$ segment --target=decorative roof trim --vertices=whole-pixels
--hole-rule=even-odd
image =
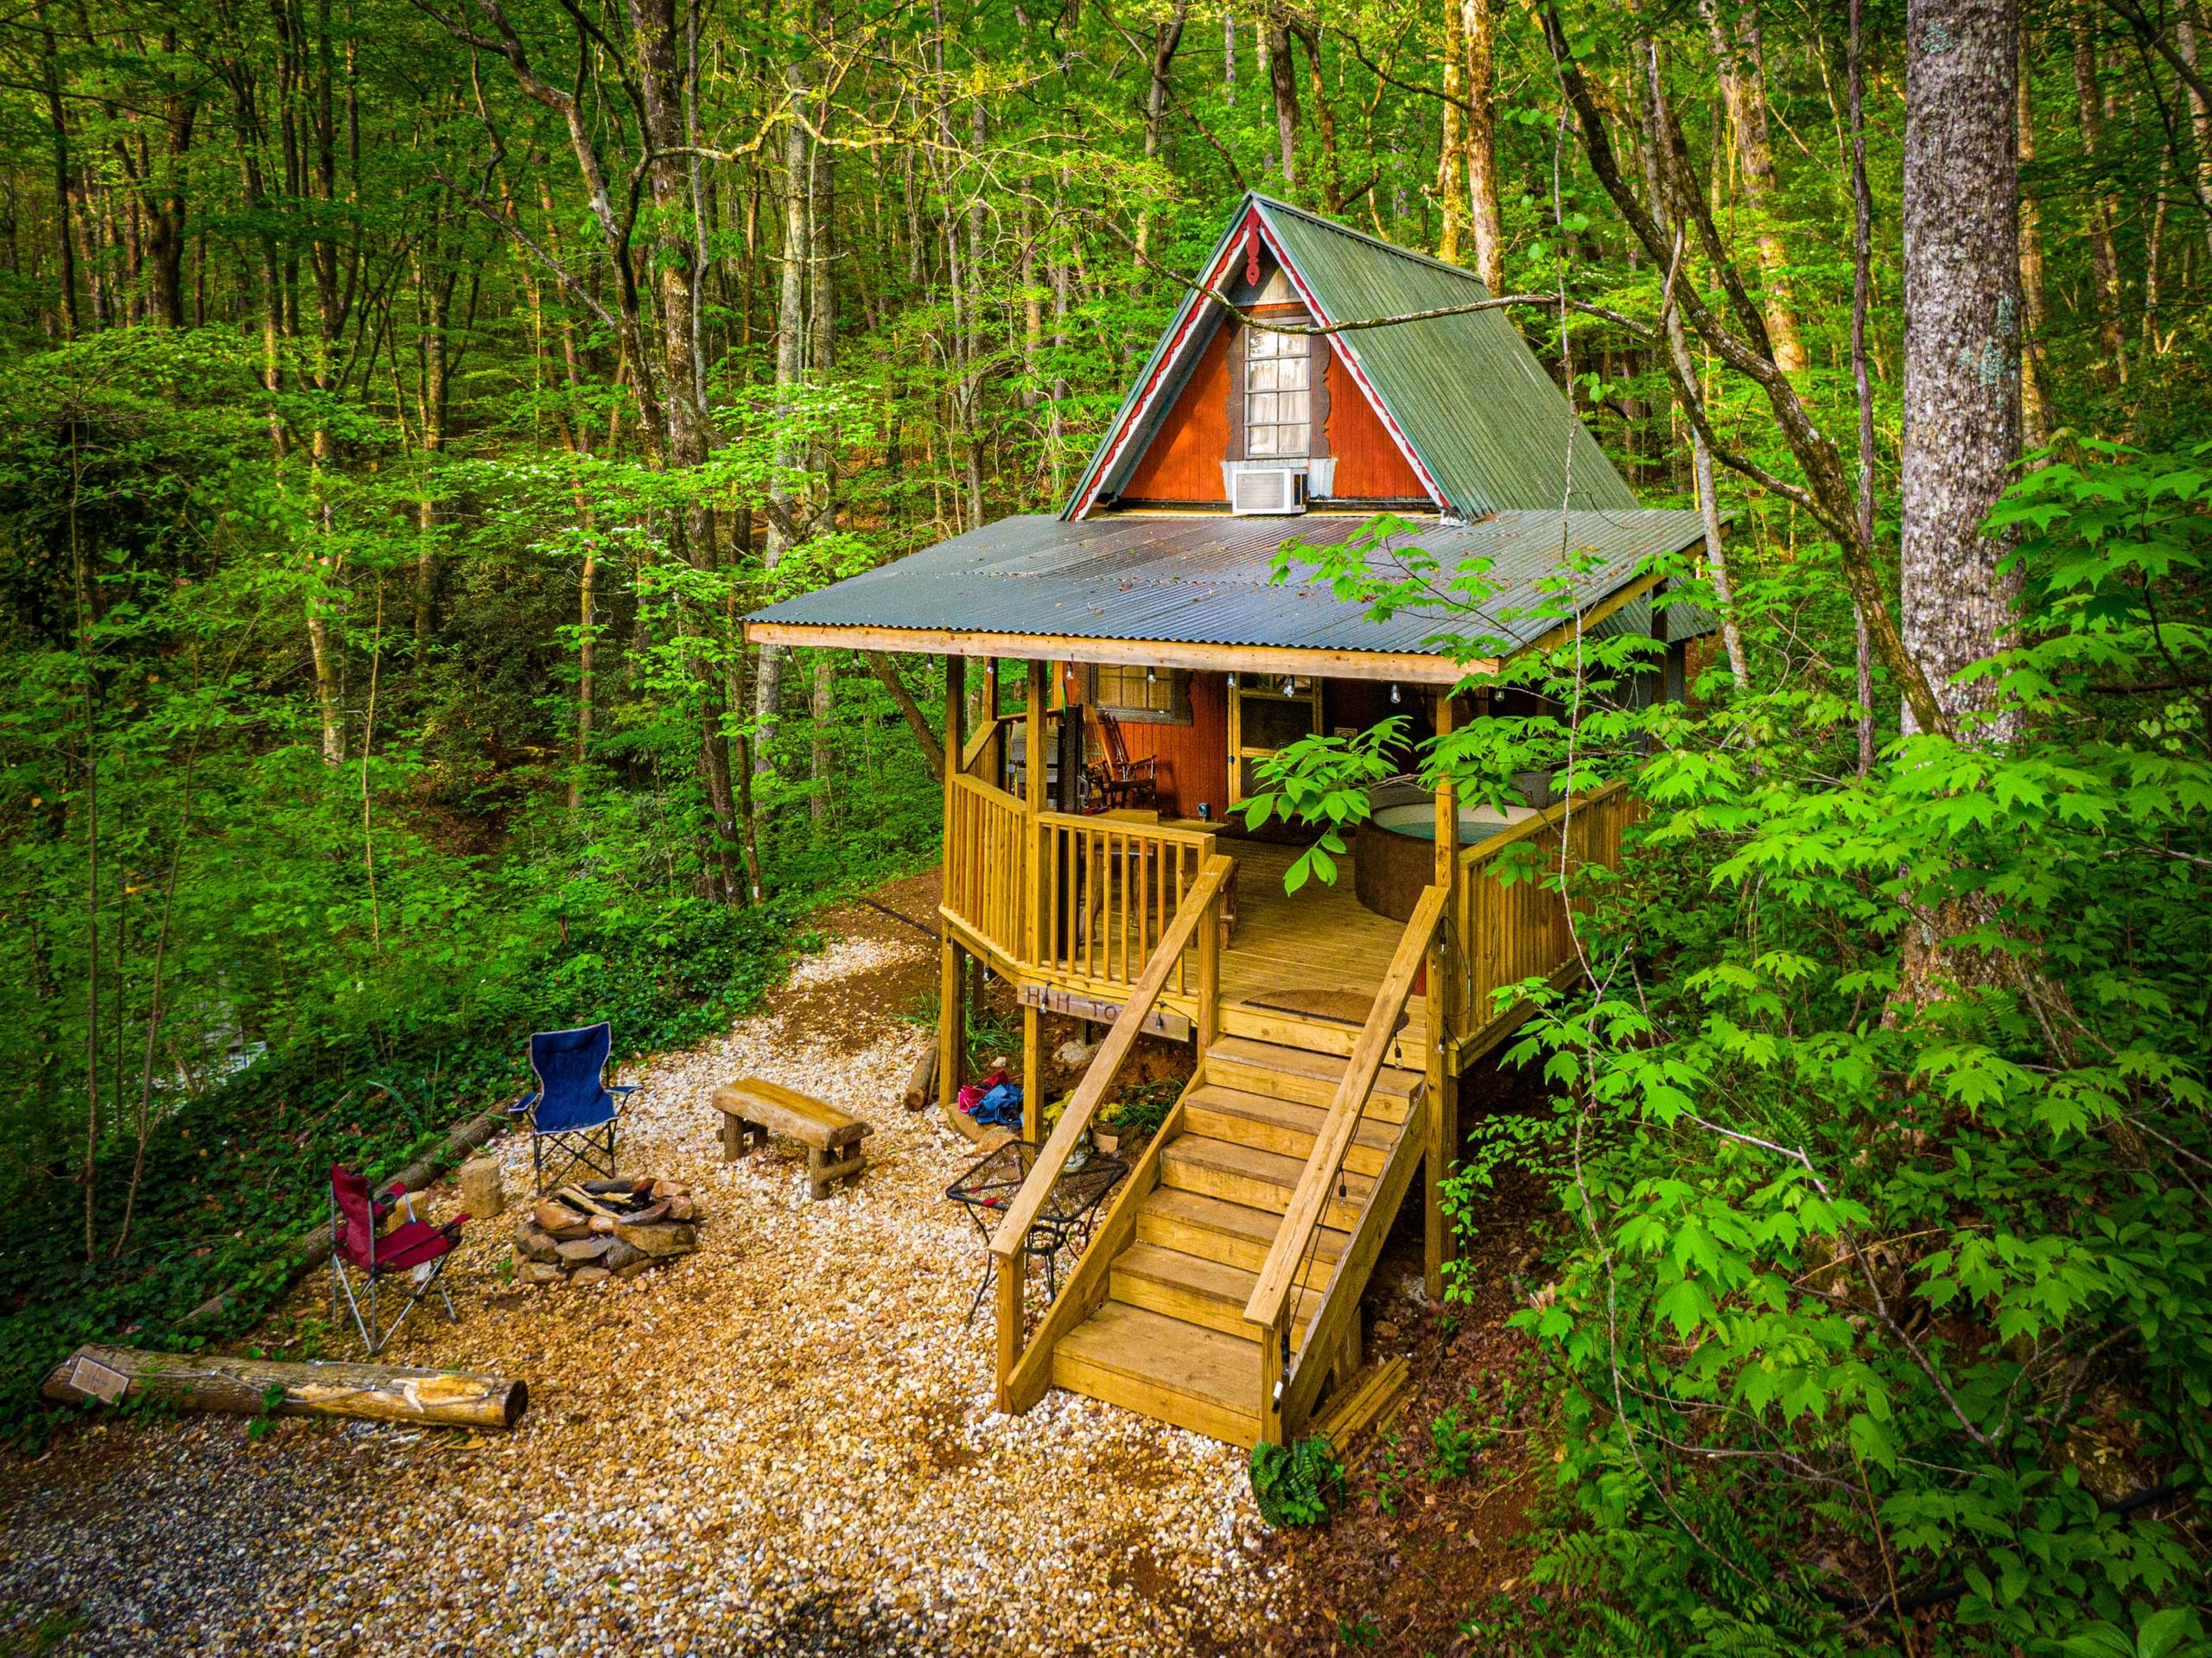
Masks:
[[[1193,326],[1211,299],[1196,289],[1189,293],[1157,346],[1146,370],[1100,443],[1061,517],[1071,520],[1088,518],[1128,445],[1173,384],[1180,390],[1178,374],[1195,333]],[[1335,321],[1301,275],[1268,216],[1268,210],[1283,205],[1248,191],[1236,215],[1221,237],[1203,282],[1205,288],[1220,289],[1248,232],[1255,228],[1313,317],[1325,327]],[[1348,336],[1329,336],[1333,349],[1439,511],[1448,514],[1457,511],[1379,393]],[[1402,252],[1371,238],[1362,238],[1381,250]]]

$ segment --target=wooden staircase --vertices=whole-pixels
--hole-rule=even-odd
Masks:
[[[1093,1249],[1111,1251],[1100,1261],[1087,1256],[1080,1270],[1103,1281],[1103,1299],[1052,1345],[1050,1378],[1058,1386],[1246,1447],[1262,1437],[1264,1379],[1260,1327],[1246,1322],[1245,1312],[1296,1191],[1348,1061],[1318,1050],[1225,1036],[1203,1054],[1198,1074],[1136,1168]],[[1386,1067],[1379,1072],[1311,1243],[1298,1262],[1290,1311],[1294,1342],[1300,1342],[1402,1136],[1419,1133],[1424,1080],[1420,1072]],[[1353,1319],[1340,1373],[1357,1367],[1358,1333]]]

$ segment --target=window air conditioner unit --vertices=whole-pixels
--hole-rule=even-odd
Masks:
[[[1305,473],[1297,468],[1238,468],[1230,476],[1230,506],[1233,514],[1242,516],[1301,514],[1306,511]]]

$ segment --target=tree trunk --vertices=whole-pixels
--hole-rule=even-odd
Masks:
[[[2212,106],[2200,89],[2202,80],[2192,77],[2186,85],[2194,140],[2194,167],[2200,200],[2212,204]],[[2186,0],[2175,20],[2176,48],[2192,73],[2199,67],[2200,15],[2196,0]],[[2212,252],[2212,210],[2207,210],[2205,232],[2208,251]]]
[[[1858,420],[1857,532],[1862,543],[1871,547],[1874,540],[1876,443],[1868,357],[1868,327],[1872,295],[1872,192],[1866,162],[1864,91],[1865,54],[1863,0],[1850,0],[1847,70],[1851,176],[1853,202],[1853,289],[1851,320],[1851,353]],[[1854,604],[1854,687],[1857,703],[1858,774],[1864,778],[1872,773],[1875,747],[1871,644],[1864,607]]]
[[[1161,146],[1169,78],[1173,59],[1187,22],[1189,0],[1176,0],[1172,16],[1155,26],[1145,113],[1143,153],[1147,162],[1157,162]],[[1148,248],[1152,216],[1148,210],[1139,213],[1136,235],[1137,249],[1141,254]]]
[[[457,1372],[375,1364],[290,1363],[160,1352],[89,1344],[49,1373],[41,1387],[42,1396],[54,1402],[82,1406],[112,1384],[99,1371],[125,1380],[124,1399],[157,1399],[181,1409],[245,1414],[317,1415],[475,1428],[512,1428],[528,1406],[527,1382]],[[270,1413],[271,1391],[280,1394]]]
[[[1465,34],[1465,7],[1458,0],[1446,0],[1439,162],[1435,191],[1440,218],[1437,257],[1446,264],[1459,264],[1463,226],[1468,210],[1466,190],[1467,148],[1464,134],[1466,67],[1469,55]]]
[[[1494,60],[1497,23],[1492,0],[1458,0],[1463,16],[1465,56],[1465,92],[1468,107],[1462,118],[1466,152],[1465,171],[1476,272],[1494,295],[1503,291],[1503,239],[1496,143]]]
[[[1342,170],[1333,105],[1328,97],[1323,73],[1319,29],[1301,22],[1294,26],[1299,41],[1305,47],[1310,92],[1313,101],[1321,152],[1321,181],[1325,210],[1333,215],[1344,212]]]
[[[423,487],[416,506],[418,543],[413,581],[413,656],[418,668],[426,658],[432,631],[438,568],[436,541],[436,467],[441,455],[450,403],[448,334],[455,272],[431,268],[440,251],[438,238],[415,261],[420,332],[418,340],[419,396],[418,416],[422,441]]]
[[[2086,206],[2093,288],[2101,353],[2099,377],[2108,385],[2125,384],[2126,375],[2125,338],[2120,318],[2120,276],[2114,229],[2118,209],[2100,174],[2101,167],[2103,106],[2095,46],[2087,0],[2075,7],[2071,19],[2072,61],[2082,150],[2094,181],[2089,187]]]
[[[645,166],[657,218],[655,259],[662,340],[661,372],[670,469],[684,470],[702,466],[709,457],[709,422],[698,395],[697,206],[688,162],[688,73],[673,0],[627,0],[636,43],[643,136],[653,151]],[[702,653],[697,653],[690,664],[702,696],[699,765],[715,830],[708,862],[719,896],[726,902],[741,902],[744,890],[738,867],[739,833],[719,677]],[[680,509],[683,549],[694,569],[710,573],[719,567],[714,514],[703,499],[693,496]]]
[[[2023,17],[2017,75],[2016,148],[2022,175],[2019,200],[2020,277],[2024,327],[2022,391],[2024,438],[2029,448],[2041,448],[2050,442],[2055,424],[2045,351],[2050,326],[2044,257],[2038,197],[2029,186],[2025,174],[2036,154],[2031,67],[2034,62],[2031,31]]]
[[[1744,0],[1732,23],[1722,10],[1722,0],[1701,0],[1747,201],[1756,225],[1753,239],[1762,274],[1763,308],[1777,365],[1788,373],[1803,370],[1808,365],[1785,273],[1788,260],[1785,243],[1772,222],[1777,191],[1764,73],[1762,26],[1756,0]]]
[[[1707,560],[1721,617],[1724,643],[1732,671],[1740,691],[1750,689],[1746,657],[1734,610],[1710,447],[1705,435],[1707,425],[1697,365],[1689,349],[1678,305],[1669,290],[1663,318],[1667,345],[1676,370],[1677,396],[1691,416],[1694,470],[1706,535]],[[1644,162],[1647,191],[1662,231],[1671,239],[1682,236],[1665,176],[1663,138],[1669,122],[1657,48],[1648,35],[1637,41],[1644,133],[1640,149]],[[1684,279],[1678,270],[1674,279],[1677,287]]]
[[[2006,486],[2019,453],[2020,406],[2014,118],[2018,56],[2017,0],[1911,0],[1908,21],[1907,108],[1903,171],[1905,351],[1901,513],[1901,605],[1904,639],[1951,721],[1991,706],[1991,683],[1955,684],[1953,676],[1996,650],[2018,589],[2018,577],[1999,573],[2002,543],[1981,534],[1981,523]]]
[[[783,160],[784,224],[775,368],[777,403],[779,412],[791,410],[804,373],[809,202],[811,193],[810,139],[804,127],[793,118],[785,124]],[[757,736],[753,759],[756,773],[771,769],[782,698],[785,648],[770,644],[761,648],[754,685]],[[796,499],[788,475],[799,466],[802,453],[794,442],[779,435],[775,460],[776,475],[769,486],[770,516],[762,561],[765,569],[774,570],[795,540],[787,527]],[[810,74],[807,63],[794,63],[785,69],[785,98],[791,111],[800,111],[809,96]]]
[[[75,340],[81,329],[75,245],[75,189],[69,130],[58,63],[58,46],[53,31],[46,26],[43,5],[35,9],[41,38],[41,85],[47,104],[53,153],[62,328],[64,339]]]
[[[868,667],[885,689],[922,750],[933,779],[943,782],[945,753],[943,744],[898,672],[894,663],[886,652],[869,651],[862,653]]]
[[[827,826],[830,815],[830,793],[833,758],[832,735],[835,720],[835,670],[833,652],[823,651],[816,653],[811,708],[810,768],[812,787],[810,797],[811,818],[817,829]]]
[[[149,162],[140,194],[148,218],[146,257],[153,276],[149,286],[156,321],[168,328],[185,327],[182,276],[188,164],[198,111],[197,98],[172,88],[162,103],[164,147],[157,173]],[[172,32],[163,35],[161,46],[165,55],[175,54],[178,37]]]
[[[1285,14],[1278,0],[1267,21],[1268,65],[1279,143],[1280,167],[1286,191],[1294,191],[1297,183],[1296,156],[1300,118],[1294,65]]]

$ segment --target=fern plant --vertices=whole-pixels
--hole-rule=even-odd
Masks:
[[[1252,1489],[1262,1519],[1271,1527],[1319,1524],[1325,1521],[1332,1505],[1342,1497],[1344,1471],[1327,1439],[1316,1434],[1286,1446],[1263,1441],[1254,1447],[1249,1465]]]

